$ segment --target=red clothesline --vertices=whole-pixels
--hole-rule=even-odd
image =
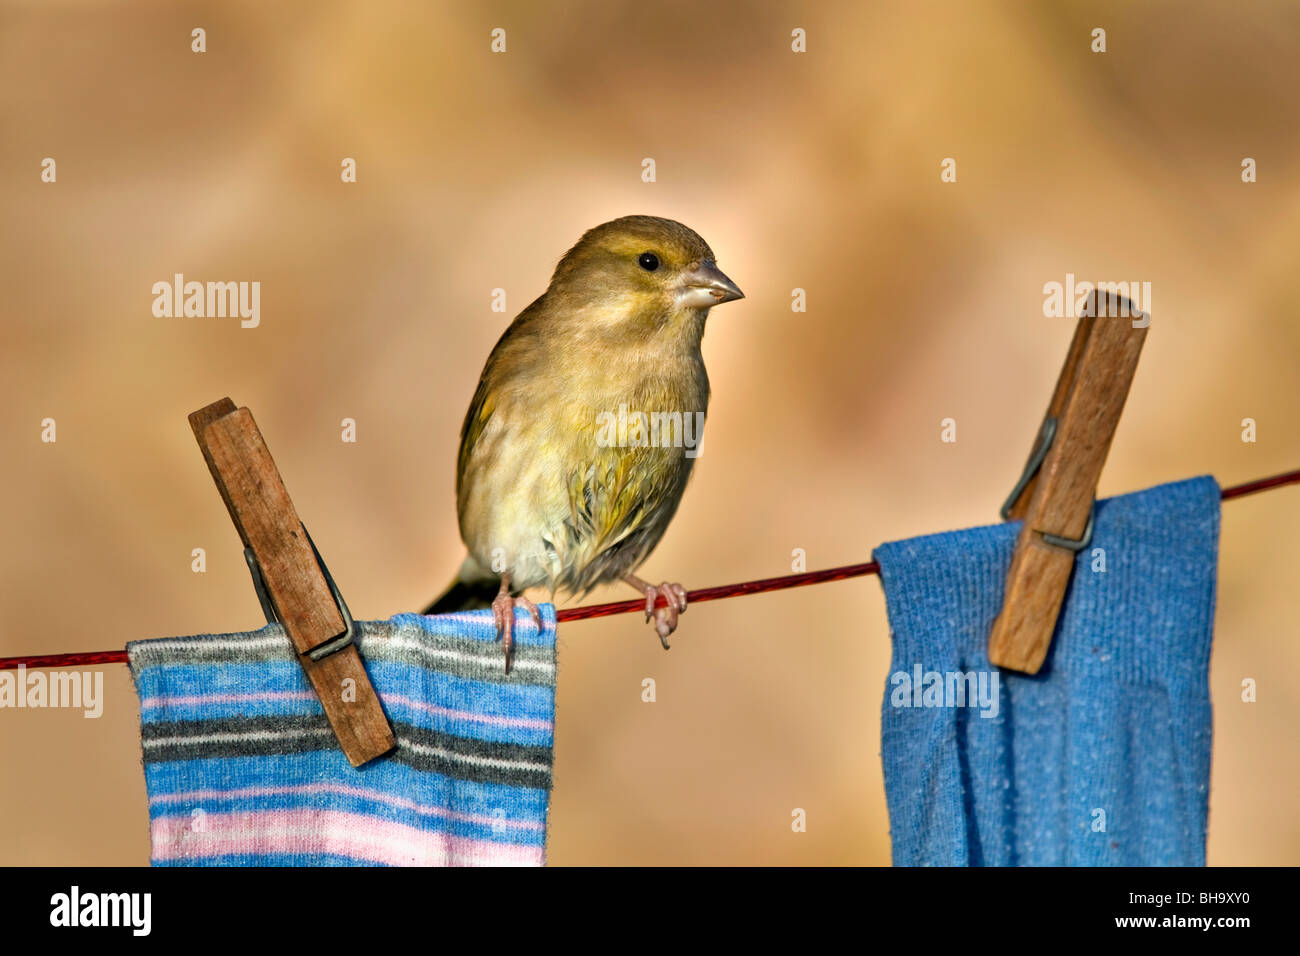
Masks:
[[[688,603],[696,603],[840,580],[879,573],[879,564],[875,561],[823,570],[688,591]],[[66,667],[127,662],[127,651],[116,650],[0,658],[0,670],[17,668]],[[557,622],[573,621],[645,610],[644,598],[556,610]],[[1230,500],[1288,484],[1300,484],[1300,468],[1293,471],[1222,489],[1221,500]],[[661,597],[657,604],[664,606],[667,601]]]

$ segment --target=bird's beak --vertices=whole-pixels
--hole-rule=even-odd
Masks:
[[[706,308],[730,301],[741,299],[744,295],[740,288],[719,269],[714,261],[705,259],[693,269],[685,273],[678,288],[676,300],[679,307]]]

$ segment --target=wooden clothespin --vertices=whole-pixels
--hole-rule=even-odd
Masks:
[[[1023,473],[1001,511],[1004,520],[1024,519],[1008,574],[1002,610],[993,626],[989,643],[989,660],[997,666],[1037,674],[1046,656],[1078,552],[1090,544],[1098,480],[1127,397],[1150,320],[1124,298],[1102,291],[1091,294],[1078,325],[1037,439]]]
[[[347,758],[356,767],[395,748],[395,738],[353,641],[355,627],[348,609],[298,516],[264,440],[248,408],[237,408],[227,397],[189,415],[189,422],[245,548],[245,556],[268,623],[280,622],[290,640]]]

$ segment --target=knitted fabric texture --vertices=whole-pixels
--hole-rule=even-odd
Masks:
[[[1050,650],[1040,674],[1031,676],[990,667],[987,640],[1000,607],[1020,522],[936,535],[882,545],[876,550],[892,634],[893,655],[882,708],[882,753],[894,865],[1068,865],[1101,866],[1204,865],[1212,729],[1208,674],[1214,609],[1220,496],[1213,478],[1202,477],[1096,503],[1094,540],[1080,552]]]
[[[550,604],[541,606],[543,626],[540,631],[525,612],[516,614],[514,666],[508,678],[490,610],[426,617],[406,613],[382,622],[358,622],[357,645],[398,740],[397,750],[357,769],[350,766],[279,624],[253,632],[144,641],[128,644],[130,667],[140,700],[142,744],[154,865],[238,866],[313,865],[543,865],[552,766],[555,674],[555,614]]]

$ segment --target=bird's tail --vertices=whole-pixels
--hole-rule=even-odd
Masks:
[[[457,578],[443,594],[432,602],[422,613],[427,616],[490,607],[497,593],[499,586],[491,582],[476,582],[466,583]]]
[[[426,615],[432,615],[479,609],[490,607],[499,590],[499,582],[491,577],[485,576],[468,557],[456,578],[440,597],[434,600],[422,613]]]

